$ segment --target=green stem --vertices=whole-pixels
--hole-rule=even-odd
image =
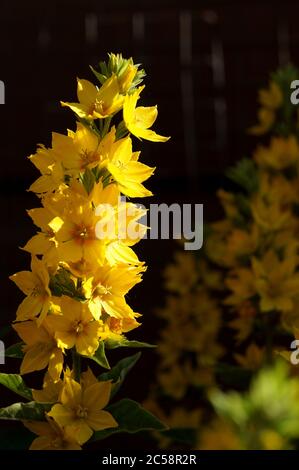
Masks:
[[[103,128],[101,134],[102,138],[104,138],[107,133],[108,133],[110,125],[112,118],[112,116],[108,116],[110,117],[105,118]]]
[[[80,383],[81,369],[81,358],[79,354],[77,353],[75,349],[74,350],[73,348],[72,353],[73,371],[75,380]]]

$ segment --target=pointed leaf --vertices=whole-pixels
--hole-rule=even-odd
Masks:
[[[19,342],[11,346],[5,350],[5,356],[11,358],[17,358],[22,359],[24,355],[22,348],[23,348],[24,344],[23,342]]]
[[[23,380],[21,376],[17,374],[10,374],[0,373],[0,384],[1,384],[12,391],[19,395],[28,400],[32,400],[32,394],[31,389],[27,387]]]
[[[28,403],[15,403],[7,407],[0,409],[0,419],[15,420],[26,420],[43,421],[45,418],[45,413],[49,411],[54,404],[43,404],[32,401]]]
[[[118,427],[95,432],[92,439],[94,441],[100,440],[116,433],[136,433],[142,431],[162,431],[168,428],[157,418],[152,414],[146,410],[138,403],[129,399],[122,399],[116,403],[107,407],[107,411],[109,411],[118,423]]]
[[[106,369],[110,369],[110,366],[105,353],[105,345],[103,341],[101,341],[98,348],[93,356],[84,356],[82,357],[86,357],[92,360],[102,367]]]
[[[137,362],[141,356],[140,352],[136,354],[123,359],[118,362],[109,372],[105,372],[101,374],[98,378],[99,380],[104,381],[112,380],[113,382],[111,395],[111,399],[115,395],[123,383],[126,376],[134,366]]]
[[[115,349],[120,347],[139,348],[156,348],[156,345],[154,345],[147,343],[136,341],[131,341],[125,338],[118,340],[109,339],[105,341],[105,345],[106,349]]]

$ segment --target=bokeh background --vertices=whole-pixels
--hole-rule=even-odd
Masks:
[[[299,4],[290,0],[282,2],[259,0],[204,1],[128,0],[19,1],[0,0],[0,80],[5,82],[6,104],[0,106],[1,137],[0,143],[1,283],[1,303],[0,330],[12,321],[22,296],[7,276],[28,266],[30,256],[18,249],[34,234],[34,228],[25,211],[39,204],[35,196],[25,191],[38,174],[26,157],[35,152],[36,143],[50,144],[52,131],[63,132],[74,123],[71,111],[61,108],[59,100],[75,101],[76,77],[93,79],[88,65],[95,65],[106,57],[107,52],[120,52],[126,57],[132,56],[135,62],[140,62],[148,73],[144,95],[145,105],[159,104],[159,116],[156,127],[160,134],[173,136],[167,144],[144,143],[143,162],[158,168],[148,187],[156,194],[151,202],[204,203],[204,220],[215,220],[220,212],[214,190],[228,185],[223,175],[225,169],[239,158],[250,153],[255,144],[253,139],[246,135],[245,129],[256,121],[256,90],[266,82],[269,72],[289,62],[299,65]],[[143,326],[132,334],[139,339],[155,343],[160,324],[153,311],[163,303],[161,270],[171,258],[175,246],[172,241],[146,240],[138,245],[138,252],[149,266],[143,283],[131,293],[130,303],[143,314]],[[144,399],[155,373],[156,355],[150,351],[145,351],[142,359],[133,371],[122,393],[140,402]],[[149,448],[149,442],[144,438],[117,437],[110,441],[110,447],[125,445],[134,448],[137,444]],[[0,388],[1,405],[11,403],[11,396]],[[16,369],[16,363],[12,360],[1,370]],[[15,338],[9,332],[5,339],[8,343]]]

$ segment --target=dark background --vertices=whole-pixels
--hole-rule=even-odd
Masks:
[[[0,80],[5,82],[6,104],[0,106],[0,189],[1,303],[0,328],[12,321],[23,294],[7,279],[9,274],[29,267],[29,256],[18,249],[34,234],[34,228],[25,210],[38,205],[38,200],[26,190],[38,174],[26,157],[35,151],[37,143],[50,144],[52,131],[63,132],[75,122],[71,111],[60,108],[59,100],[76,101],[76,77],[94,79],[88,67],[106,58],[106,52],[121,52],[126,57],[133,56],[135,62],[141,62],[148,74],[143,95],[145,105],[159,104],[159,116],[155,128],[158,133],[173,136],[167,144],[143,143],[143,162],[158,168],[147,186],[156,194],[152,202],[204,203],[204,220],[213,220],[220,214],[214,193],[220,184],[225,184],[223,173],[226,167],[254,149],[255,140],[246,135],[245,128],[255,123],[257,89],[267,83],[269,72],[290,61],[299,65],[299,2],[253,0],[180,2],[160,0],[143,1],[93,0],[12,1],[0,0]],[[170,259],[174,244],[170,241],[142,241],[137,250],[149,266],[142,285],[136,287],[128,300],[143,315],[143,326],[132,334],[137,338],[155,343],[159,324],[152,312],[163,303],[163,290],[161,284],[161,270]],[[156,358],[154,352],[146,351],[140,363],[132,373],[123,393],[140,401],[146,397],[149,385],[153,381]],[[149,446],[147,439],[121,438],[110,440],[110,445]],[[0,388],[1,405],[11,403],[14,397]],[[11,360],[2,371],[17,371],[15,362]],[[16,339],[10,334],[5,338],[8,343]]]

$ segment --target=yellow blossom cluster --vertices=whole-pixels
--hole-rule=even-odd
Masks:
[[[161,333],[160,359],[156,385],[147,403],[173,428],[173,432],[159,437],[161,443],[166,446],[178,445],[182,440],[182,428],[195,428],[189,442],[190,447],[201,449],[271,449],[292,448],[299,433],[299,425],[285,433],[279,418],[267,417],[267,426],[256,417],[267,409],[268,403],[260,403],[268,389],[266,385],[267,379],[273,383],[272,392],[278,402],[285,399],[283,392],[290,383],[296,395],[299,389],[297,378],[291,382],[288,373],[279,369],[264,370],[278,360],[279,355],[289,359],[291,341],[298,337],[299,313],[299,130],[296,107],[290,103],[290,83],[299,73],[290,66],[273,74],[268,89],[260,90],[259,101],[262,107],[259,111],[259,124],[249,131],[257,136],[270,132],[269,140],[257,145],[251,158],[244,158],[226,172],[231,181],[232,191],[219,190],[218,195],[225,216],[207,227],[202,253],[175,253],[175,262],[166,268],[166,304],[159,314],[167,321]],[[291,416],[298,416],[296,399],[290,396],[287,405],[281,413],[291,420]],[[219,391],[227,385],[236,390],[235,395],[226,395]],[[243,421],[237,424],[236,410],[244,410]],[[211,385],[218,393],[219,399],[211,399]],[[253,392],[248,388],[252,378],[260,385],[251,385]],[[172,404],[163,402],[164,396],[171,397]],[[203,364],[208,365],[208,377],[203,368]],[[183,410],[187,419],[182,422]],[[255,377],[261,368],[260,378]],[[222,409],[226,402],[228,409]]]
[[[13,327],[22,341],[23,358],[20,371],[21,375],[46,369],[43,394],[35,392],[36,401],[54,404],[46,415],[46,421],[32,423],[25,419],[27,427],[40,436],[32,444],[31,449],[76,449],[90,439],[93,432],[118,426],[112,415],[102,409],[108,404],[111,390],[111,381],[98,381],[91,371],[81,374],[80,359],[88,357],[105,364],[105,345],[109,342],[120,343],[125,339],[124,334],[139,326],[138,319],[140,315],[127,304],[126,294],[139,282],[145,269],[144,262],[140,261],[132,248],[144,235],[147,227],[138,222],[146,211],[122,197],[144,197],[152,194],[143,184],[155,170],[139,161],[140,151],[134,151],[131,136],[157,142],[169,140],[150,129],[157,117],[157,107],[136,106],[144,86],[138,86],[145,74],[131,60],[123,59],[121,55],[110,54],[108,64],[102,63],[100,72],[93,70],[100,83],[100,87],[84,79],[77,79],[77,103],[61,103],[73,111],[76,117],[76,129],[63,134],[53,132],[51,148],[39,144],[36,153],[28,157],[41,174],[30,188],[39,198],[41,206],[27,211],[38,230],[22,249],[31,254],[31,270],[16,273],[10,277],[26,296],[18,308]],[[72,352],[73,370],[66,368]]]

